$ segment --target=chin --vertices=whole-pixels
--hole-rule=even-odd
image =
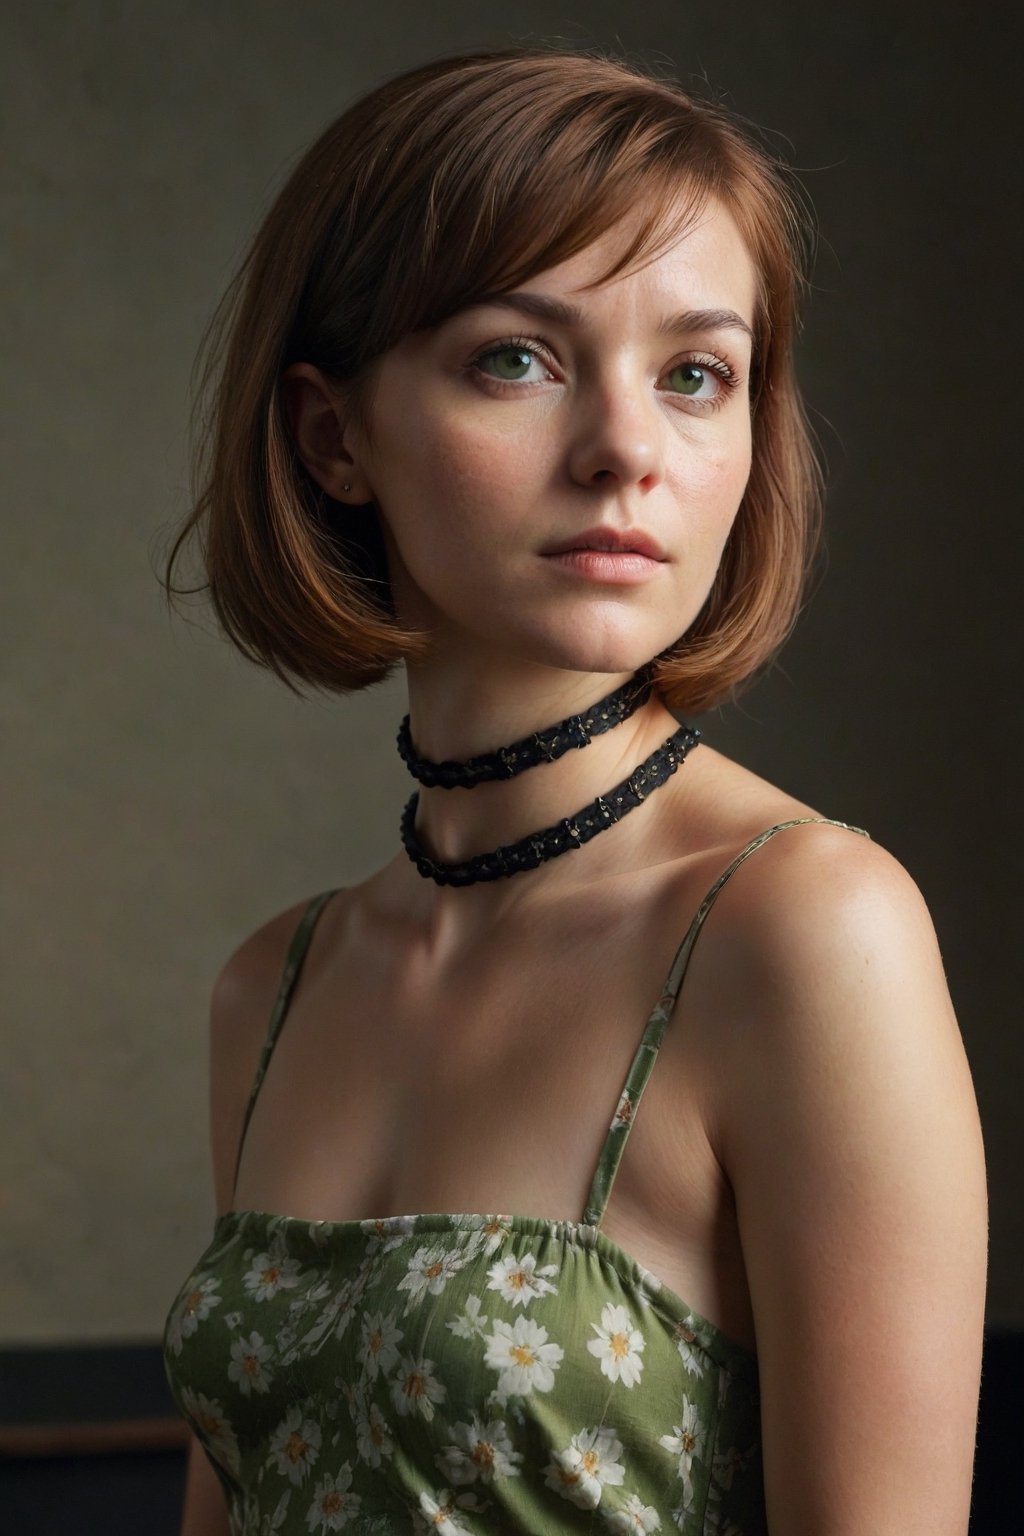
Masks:
[[[522,660],[558,669],[584,673],[632,675],[677,641],[678,632],[667,638],[638,635],[606,635],[534,636],[527,638],[516,649]]]
[[[677,615],[669,627],[664,610],[658,614],[618,603],[589,603],[573,611],[562,605],[556,613],[549,606],[516,610],[497,602],[483,613],[476,603],[446,620],[436,611],[433,623],[422,626],[440,637],[447,634],[441,646],[477,656],[482,664],[488,652],[502,668],[512,662],[571,672],[630,676],[677,643],[691,619],[679,624]],[[399,614],[400,620],[408,620],[409,614]]]

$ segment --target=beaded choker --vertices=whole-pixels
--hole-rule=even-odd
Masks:
[[[479,783],[512,777],[542,762],[556,760],[571,749],[586,747],[592,738],[625,721],[651,696],[651,669],[647,667],[640,670],[622,686],[581,713],[566,718],[556,725],[530,735],[496,752],[482,754],[463,762],[448,760],[437,763],[417,756],[410,736],[410,717],[406,714],[401,723],[397,738],[399,752],[413,777],[426,787],[473,787]]]
[[[427,856],[414,831],[419,794],[414,792],[404,810],[401,823],[402,844],[421,875],[440,885],[462,886],[504,878],[529,869],[580,846],[614,824],[644,801],[651,792],[666,783],[701,737],[699,729],[682,725],[667,741],[640,764],[629,777],[604,796],[599,796],[582,810],[547,829],[527,835],[519,841],[459,863],[443,863]]]

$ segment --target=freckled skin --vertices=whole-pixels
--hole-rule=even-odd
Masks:
[[[629,672],[675,641],[693,621],[708,594],[749,475],[751,447],[748,388],[750,341],[739,329],[659,336],[661,318],[685,309],[733,309],[752,324],[755,271],[729,213],[713,203],[690,230],[647,266],[584,292],[620,249],[624,230],[614,230],[588,249],[522,285],[525,290],[570,302],[583,311],[584,325],[570,327],[492,306],[463,312],[432,331],[414,333],[380,361],[368,441],[351,439],[381,515],[399,618],[430,630],[443,651],[484,653],[582,671]],[[634,586],[612,586],[570,577],[539,551],[599,523],[642,529],[659,542],[668,557],[650,580]],[[717,391],[714,409],[681,393],[675,368],[693,359],[724,359],[740,381],[731,392],[707,369],[706,392]],[[539,352],[524,378],[510,381],[479,355],[511,338],[527,339]]]

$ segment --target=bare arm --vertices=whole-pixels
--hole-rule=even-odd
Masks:
[[[233,1202],[234,1169],[246,1107],[289,944],[303,910],[304,902],[280,914],[248,938],[229,959],[216,979],[211,998],[209,1040],[209,1096],[211,1155],[217,1214],[230,1210]],[[199,1442],[193,1437],[189,1450],[184,1497],[181,1536],[229,1536],[228,1512],[221,1484]]]
[[[722,1015],[725,1082],[718,1151],[733,1187],[753,1307],[760,1372],[767,1513],[771,1536],[965,1536],[968,1524],[980,1376],[987,1252],[987,1200],[983,1145],[974,1092],[930,917],[916,884],[891,855],[836,828],[809,828],[780,835],[749,879],[734,881],[720,941],[732,945]]]
[[[230,1536],[228,1513],[224,1495],[216,1474],[194,1435],[189,1446],[184,1496],[181,1536]]]

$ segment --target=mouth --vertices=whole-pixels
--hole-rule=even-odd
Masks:
[[[662,549],[652,537],[641,530],[620,530],[599,527],[571,537],[540,552],[546,555],[559,555],[585,551],[616,555],[632,555],[663,562],[668,558]]]

